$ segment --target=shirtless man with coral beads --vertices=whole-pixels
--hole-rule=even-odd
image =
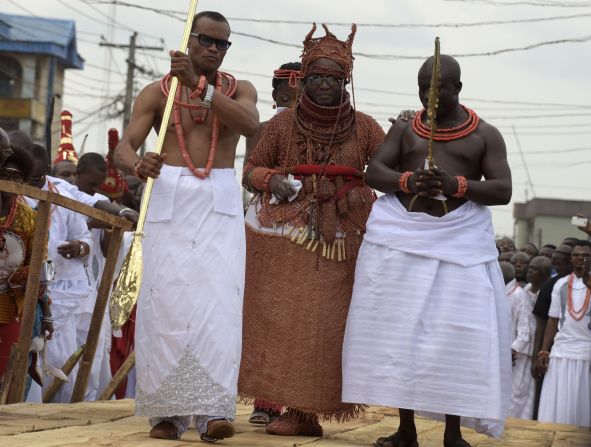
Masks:
[[[248,81],[238,81],[218,70],[229,47],[230,27],[223,15],[207,11],[195,15],[187,53],[171,52],[171,75],[178,76],[180,83],[161,157],[151,152],[140,158],[136,152],[152,128],[159,130],[170,84],[168,77],[147,86],[137,98],[131,120],[115,153],[116,166],[128,174],[156,179],[146,219],[143,242],[144,278],[137,305],[135,345],[137,378],[136,411],[138,415],[150,416],[151,438],[178,439],[194,419],[202,439],[211,442],[232,436],[235,430],[230,422],[235,415],[242,334],[242,304],[245,269],[245,233],[240,188],[235,179],[234,164],[236,145],[241,135],[250,136],[257,132],[259,117],[256,108],[256,91]]]
[[[487,206],[509,203],[511,195],[511,177],[503,139],[498,130],[458,102],[461,87],[459,63],[451,57],[442,55],[440,85],[433,150],[436,168],[423,169],[427,152],[429,128],[425,111],[417,113],[413,121],[396,120],[368,167],[366,178],[367,184],[385,193],[373,206],[356,266],[353,296],[348,319],[343,352],[343,401],[400,407],[400,425],[397,433],[377,440],[377,445],[387,447],[418,447],[414,410],[445,416],[444,447],[468,447],[460,432],[460,424],[500,437],[507,412],[511,387],[510,320],[503,279],[498,264],[491,214]],[[433,58],[428,58],[418,71],[419,99],[427,108]],[[445,195],[447,210],[435,197]]]

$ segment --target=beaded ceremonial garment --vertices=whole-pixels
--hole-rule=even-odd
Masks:
[[[280,169],[300,166],[294,171],[303,183],[296,200],[270,205],[271,193],[262,193],[251,206],[256,208],[256,223],[246,223],[247,261],[243,325],[243,348],[238,392],[245,398],[260,398],[306,412],[316,413],[326,418],[347,419],[357,414],[364,407],[341,402],[341,351],[349,303],[351,298],[355,263],[375,194],[356,173],[362,173],[368,161],[384,138],[384,132],[374,119],[351,108],[346,97],[340,113],[308,104],[304,98],[296,110],[290,109],[276,116],[265,126],[260,140],[245,169],[245,183],[250,172],[258,167]],[[319,169],[327,175],[305,174]],[[276,229],[275,234],[269,234],[268,229]]]
[[[15,321],[21,311],[24,298],[24,287],[26,283],[28,272],[28,266],[30,259],[36,212],[23,202],[17,201],[16,206],[16,214],[12,223],[0,234],[0,323],[10,323]],[[9,277],[13,285],[18,284],[23,287],[10,287],[8,283]],[[5,222],[6,216],[0,219],[0,225]]]

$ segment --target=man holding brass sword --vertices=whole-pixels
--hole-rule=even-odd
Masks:
[[[235,430],[230,422],[235,416],[242,333],[242,307],[245,267],[245,239],[241,192],[235,178],[234,165],[236,148],[240,135],[251,136],[257,132],[259,117],[256,108],[257,95],[253,85],[218,70],[230,45],[230,27],[223,15],[208,11],[194,15],[187,52],[171,51],[171,74],[145,87],[136,100],[131,120],[115,153],[115,161],[119,168],[138,177],[155,179],[143,234],[143,277],[137,310],[135,346],[137,374],[136,411],[138,415],[150,416],[151,438],[178,439],[194,419],[202,439],[211,442],[232,436]],[[136,153],[152,128],[157,129],[169,119],[165,112],[168,95],[175,90],[171,121],[166,127],[162,155],[148,153],[140,159]],[[173,75],[180,81],[177,90]]]
[[[480,119],[477,114],[458,102],[461,89],[460,66],[454,58],[440,54],[437,39],[435,56],[426,60],[418,74],[419,95],[424,108],[409,122],[397,119],[367,169],[366,184],[386,193],[374,203],[356,266],[353,296],[348,318],[343,351],[343,401],[400,407],[400,426],[394,434],[377,439],[376,445],[386,447],[418,447],[414,410],[445,417],[444,447],[470,447],[460,433],[460,423],[493,436],[500,436],[507,413],[511,388],[510,321],[503,280],[499,268],[489,205],[507,204],[511,196],[511,178],[504,141],[497,129]]]

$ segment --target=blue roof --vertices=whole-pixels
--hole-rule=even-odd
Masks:
[[[83,68],[83,60],[76,50],[76,44],[75,21],[67,20],[0,13],[0,51],[9,52],[43,54],[54,56],[67,68]]]

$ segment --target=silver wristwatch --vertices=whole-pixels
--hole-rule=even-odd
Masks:
[[[208,84],[207,87],[206,94],[202,102],[202,106],[209,109],[211,106],[212,101],[214,92],[215,90],[214,86],[212,84]]]

